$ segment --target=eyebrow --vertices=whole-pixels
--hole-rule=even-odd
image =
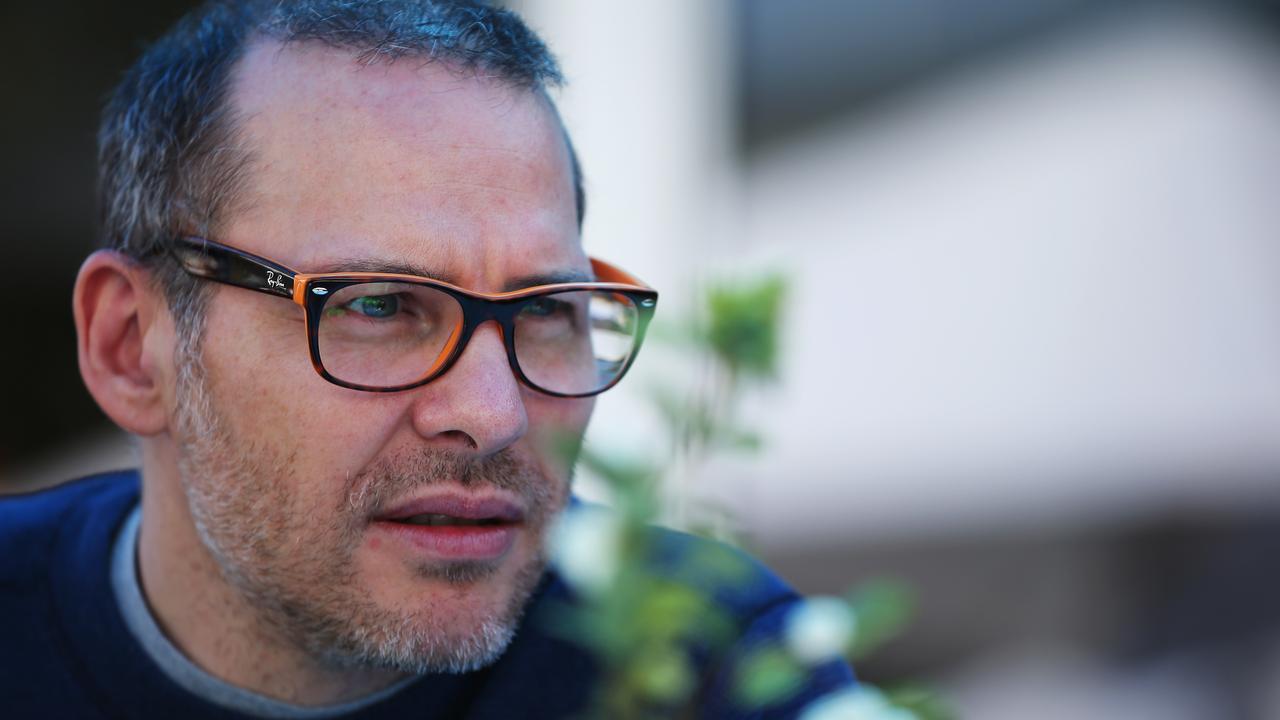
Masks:
[[[455,279],[451,275],[431,271],[424,267],[408,263],[403,263],[367,257],[347,257],[318,264],[311,274],[322,274],[352,272],[389,273],[421,276],[431,279],[456,285]]]
[[[389,273],[420,276],[461,287],[454,276],[444,273],[434,272],[424,267],[410,263],[403,263],[364,257],[353,257],[326,262],[317,266],[310,274],[323,274],[345,272],[368,272]],[[504,283],[501,292],[507,292],[544,285],[567,283],[592,282],[596,279],[591,273],[573,269],[567,269],[540,273],[533,273],[513,278]]]
[[[502,288],[506,292],[544,285],[567,283],[592,282],[596,279],[592,274],[577,270],[562,270],[548,273],[524,275],[507,281]]]

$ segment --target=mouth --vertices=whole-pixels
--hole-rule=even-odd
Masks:
[[[444,527],[448,526],[463,527],[484,527],[505,524],[504,520],[497,518],[467,518],[435,513],[425,513],[390,521],[411,525],[434,527]]]
[[[518,504],[500,497],[479,498],[456,493],[411,500],[373,518],[372,529],[404,546],[413,554],[439,560],[492,560],[502,557],[510,551],[525,523],[525,513]]]

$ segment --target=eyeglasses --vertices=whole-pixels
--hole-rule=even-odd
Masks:
[[[362,391],[393,392],[416,388],[443,375],[461,355],[476,328],[491,319],[499,324],[510,366],[518,379],[530,388],[555,397],[588,397],[614,387],[634,361],[656,306],[657,292],[615,267],[594,258],[591,263],[598,282],[555,283],[495,294],[478,293],[420,276],[391,273],[346,272],[319,274],[300,273],[273,261],[202,238],[178,237],[170,250],[185,271],[196,277],[290,299],[304,310],[311,361],[318,374],[333,384]]]

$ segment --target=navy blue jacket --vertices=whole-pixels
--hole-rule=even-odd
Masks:
[[[111,588],[109,574],[111,549],[118,530],[139,498],[138,476],[134,470],[91,477],[42,492],[0,499],[0,718],[236,718],[244,716],[205,702],[173,683],[151,660],[127,629]],[[588,710],[597,669],[590,653],[542,630],[537,618],[551,604],[572,602],[572,594],[554,573],[547,573],[513,642],[499,661],[486,669],[460,675],[429,675],[381,701],[346,717],[358,718],[552,718],[582,715]],[[704,658],[697,710],[701,717],[791,717],[808,701],[853,682],[848,665],[832,663],[815,668],[802,690],[789,701],[752,714],[735,706],[729,691],[731,656],[760,641],[777,640],[787,609],[798,600],[796,594],[760,565],[751,562],[753,578],[719,597],[741,630],[733,650]],[[658,529],[662,544],[674,549],[706,541]]]

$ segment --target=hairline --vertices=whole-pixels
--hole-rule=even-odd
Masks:
[[[255,168],[256,149],[245,133],[244,116],[236,105],[237,91],[242,79],[246,59],[251,52],[262,45],[276,44],[274,51],[277,55],[296,48],[318,47],[340,51],[358,66],[387,65],[414,59],[421,61],[421,66],[438,65],[459,78],[501,85],[513,91],[528,91],[541,101],[542,105],[555,121],[567,160],[579,234],[582,228],[584,215],[581,172],[576,153],[567,129],[546,84],[536,80],[526,80],[499,73],[486,74],[482,67],[466,67],[459,61],[447,56],[433,56],[426,52],[410,52],[399,56],[373,55],[357,46],[347,46],[309,37],[293,38],[279,37],[259,27],[246,37],[226,73],[223,99],[217,108],[222,114],[214,131],[226,139],[235,158],[226,170],[235,180],[234,189],[211,208],[208,225],[195,234],[216,234],[217,229],[225,226],[228,216],[252,205],[247,181],[247,177]]]

